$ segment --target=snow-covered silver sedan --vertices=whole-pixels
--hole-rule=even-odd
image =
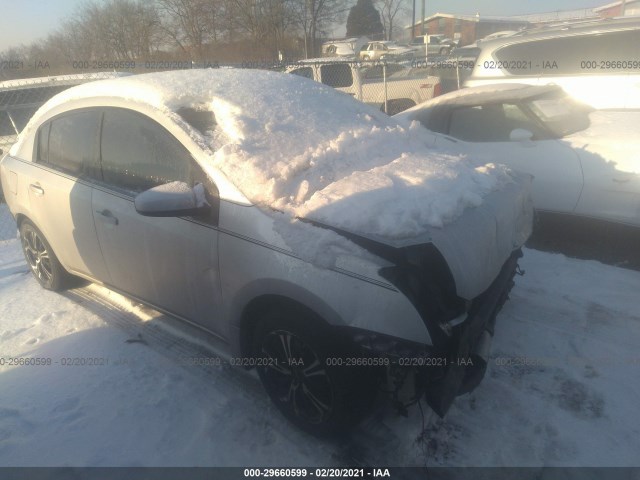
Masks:
[[[350,426],[361,414],[379,387],[390,391],[400,409],[425,395],[428,403],[443,416],[457,394],[473,389],[483,376],[496,316],[509,293],[523,243],[531,231],[532,208],[528,190],[529,180],[490,164],[478,166],[465,159],[432,153],[415,129],[409,130],[377,111],[318,83],[295,76],[269,72],[194,70],[136,76],[75,87],[53,98],[38,111],[0,166],[2,184],[9,207],[17,222],[25,257],[40,285],[53,291],[65,288],[71,275],[97,282],[205,329],[228,342],[231,354],[247,367],[256,367],[270,397],[290,420],[311,431],[324,434]]]
[[[534,205],[538,210],[593,218],[640,227],[640,112],[633,110],[596,110],[573,99],[559,87],[554,85],[529,85],[509,83],[467,88],[441,96],[397,115],[398,120],[419,121],[429,132],[425,131],[425,140],[437,147],[469,155],[480,162],[493,161],[533,175],[533,193]]]

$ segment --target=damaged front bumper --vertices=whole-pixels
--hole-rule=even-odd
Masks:
[[[422,381],[425,386],[425,398],[430,407],[440,416],[444,416],[457,396],[474,390],[482,380],[486,371],[497,316],[508,297],[509,293],[514,285],[514,276],[519,272],[518,259],[523,255],[519,248],[506,261],[497,277],[490,287],[473,301],[466,320],[453,328],[452,339],[447,357],[447,366],[435,380],[428,371],[421,371]]]
[[[519,249],[514,251],[503,265],[498,275],[488,289],[471,301],[465,314],[441,326],[446,331],[433,346],[427,346],[367,331],[352,331],[350,337],[360,348],[364,356],[388,358],[385,375],[386,385],[384,390],[391,394],[394,402],[401,412],[424,395],[429,406],[441,417],[447,413],[456,396],[472,391],[479,385],[486,372],[497,315],[506,301],[514,283],[514,276],[519,272],[518,259],[523,255]]]

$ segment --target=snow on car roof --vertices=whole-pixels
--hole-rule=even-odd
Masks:
[[[130,72],[97,72],[91,73],[75,74],[16,79],[0,82],[0,91],[7,90],[13,90],[27,88],[32,88],[42,86],[69,85],[81,83],[94,80],[103,80],[132,75]]]
[[[457,218],[466,207],[479,205],[486,194],[509,178],[502,169],[490,165],[478,167],[462,156],[438,153],[427,147],[420,128],[405,128],[378,110],[354,100],[318,82],[288,74],[255,70],[225,70],[207,69],[144,74],[113,80],[94,82],[69,89],[50,100],[34,117],[40,117],[53,107],[78,99],[115,97],[157,108],[174,120],[177,126],[185,130],[175,112],[184,107],[204,106],[214,112],[218,133],[204,135],[194,129],[187,132],[208,156],[204,161],[224,174],[254,204],[282,211],[294,217],[304,217],[327,223],[353,232],[393,238],[405,238],[420,235],[428,226],[441,226]]]

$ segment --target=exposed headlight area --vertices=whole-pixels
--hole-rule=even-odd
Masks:
[[[470,306],[468,302],[457,296],[455,282],[444,258],[433,244],[421,244],[402,248],[398,263],[391,267],[385,267],[380,270],[380,275],[389,281],[405,295],[419,312],[428,330],[434,344],[442,348],[446,343],[452,332],[449,322],[464,314]]]

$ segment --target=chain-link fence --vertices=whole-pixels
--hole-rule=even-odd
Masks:
[[[312,79],[332,87],[358,100],[376,107],[390,115],[398,113],[406,109],[430,99],[440,94],[442,89],[438,76],[430,75],[426,67],[421,65],[416,60],[388,61],[357,61],[345,59],[334,59],[328,58],[308,61],[303,61],[287,66],[286,72]]]

